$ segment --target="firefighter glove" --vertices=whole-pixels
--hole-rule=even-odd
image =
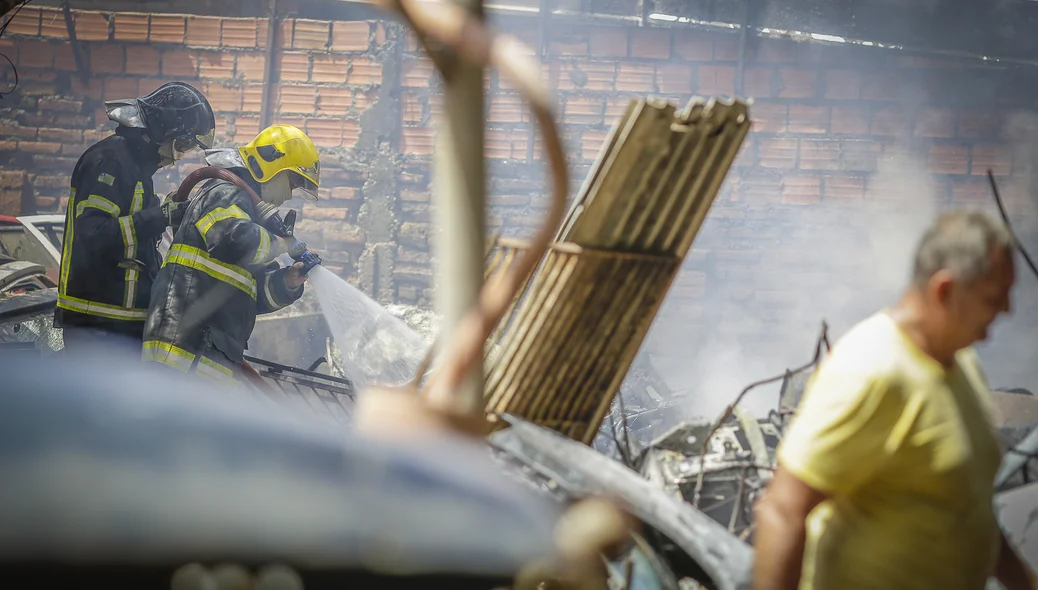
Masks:
[[[169,227],[173,228],[174,232],[178,229],[183,219],[187,203],[175,201],[171,198],[175,193],[171,192],[165,198],[161,206],[162,212],[166,220]]]

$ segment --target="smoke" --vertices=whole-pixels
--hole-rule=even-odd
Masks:
[[[754,264],[729,259],[730,236],[749,223],[745,218],[729,218],[720,197],[703,227],[695,249],[716,261],[707,278],[706,304],[700,319],[690,322],[679,298],[671,296],[661,310],[644,349],[673,390],[689,390],[684,415],[714,418],[750,383],[810,362],[823,319],[828,323],[831,343],[856,322],[895,302],[908,281],[916,242],[939,210],[938,189],[923,160],[909,150],[895,149],[879,161],[876,170],[867,180],[868,198],[845,204],[826,202],[819,205],[766,207],[753,227],[758,234],[779,236]],[[777,408],[779,383],[752,391],[742,405],[759,416]]]

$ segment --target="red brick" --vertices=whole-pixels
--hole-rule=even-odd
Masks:
[[[343,124],[341,119],[337,118],[321,119],[307,119],[306,126],[306,134],[313,140],[315,144],[321,147],[340,147],[342,143]]]
[[[833,69],[827,70],[824,74],[825,86],[825,98],[830,99],[859,99],[861,92],[861,86],[862,82],[860,73],[852,70]]]
[[[775,94],[774,90],[776,73],[774,69],[766,67],[746,67],[743,76],[743,95],[748,97],[761,98],[766,98],[771,97]],[[732,74],[732,78],[734,81],[734,68],[731,68]],[[701,71],[704,66],[700,66]]]
[[[719,35],[710,35],[714,40],[714,59],[717,61],[725,61],[734,62],[738,60],[740,51],[739,35],[721,34]]]
[[[301,19],[297,19],[295,23],[292,46],[293,48],[300,49],[321,50],[327,48],[329,43],[330,23],[326,21],[320,21]]]
[[[147,41],[149,34],[149,19],[147,14],[133,13],[116,13],[114,19],[114,39],[118,41]]]
[[[17,189],[22,188],[25,184],[27,179],[25,171],[0,171],[0,188],[11,189]]]
[[[313,55],[313,66],[310,81],[324,83],[345,83],[347,78],[347,71],[351,62],[350,58],[339,55],[330,54],[326,55]]]
[[[700,65],[697,69],[698,77],[698,84],[694,89],[695,93],[704,96],[721,95],[725,95],[729,96],[734,95],[734,84],[735,68],[730,66]]]
[[[868,72],[863,75],[863,80],[861,98],[868,100],[895,100],[899,97],[900,89],[904,81],[899,75],[886,72]]]
[[[186,17],[177,15],[161,14],[152,14],[149,39],[155,43],[169,43],[184,44],[186,37]]]
[[[410,58],[404,60],[402,76],[402,85],[406,87],[427,87],[434,75],[434,70],[431,62],[424,58]]]
[[[109,22],[102,13],[94,12],[80,12],[74,13],[74,23],[76,36],[78,41],[107,41],[109,38]]]
[[[841,169],[851,171],[865,171],[869,172],[877,170],[878,161],[881,151],[881,147],[878,142],[871,140],[842,140],[841,145]]]
[[[655,69],[653,65],[635,62],[621,62],[619,65],[616,80],[616,90],[623,92],[627,92],[650,93],[655,92]]]
[[[70,78],[71,89],[74,96],[94,101],[103,101],[103,86],[101,78],[88,78],[85,83],[78,76]]]
[[[412,93],[408,92],[404,92],[401,96],[400,104],[402,113],[402,120],[406,123],[421,123],[423,118],[423,113],[424,109],[419,97]],[[493,103],[491,103],[491,109],[493,109]]]
[[[355,57],[350,60],[350,66],[347,79],[348,84],[363,85],[376,85],[381,84],[382,78],[381,65],[370,59],[362,57]]]
[[[54,46],[54,66],[57,70],[73,72],[77,70],[74,53],[70,42],[65,42]],[[80,47],[80,57],[83,62],[85,71],[90,72],[89,53],[85,51]]]
[[[875,135],[900,136],[907,135],[910,128],[907,113],[900,106],[888,106],[874,113],[871,126],[871,133]]]
[[[814,176],[788,176],[783,178],[781,202],[787,204],[809,204],[816,203],[820,200],[821,190],[821,178]]]
[[[581,158],[584,160],[593,160],[597,157],[603,146],[608,136],[608,131],[585,130],[582,135],[581,142]]]
[[[243,91],[241,87],[225,86],[219,83],[209,83],[205,85],[205,95],[214,111],[225,112],[238,112],[242,109]]]
[[[836,134],[848,134],[863,135],[868,134],[870,126],[869,119],[869,111],[867,107],[843,107],[837,106],[832,108],[830,124],[830,132]]]
[[[567,61],[563,62],[557,61],[550,64],[550,85],[557,90],[564,91],[572,90],[609,91],[614,90],[617,66],[615,62],[603,60],[593,61]],[[581,80],[584,85],[577,85]]]
[[[342,21],[332,22],[332,32],[331,49],[335,51],[367,51],[370,46],[370,40],[371,28],[368,22],[360,21],[354,22]]]
[[[229,79],[234,78],[234,53],[223,51],[205,51],[198,53],[200,70],[200,75],[202,78],[215,79]]]
[[[1010,175],[1012,167],[1012,159],[1010,151],[1004,146],[999,144],[978,144],[971,145],[971,166],[970,173],[976,175],[985,175],[990,168],[995,175],[1001,176]]]
[[[788,111],[788,107],[786,104],[757,102],[752,105],[749,110],[752,126],[752,130],[756,132],[775,133],[783,133],[787,131]]]
[[[256,83],[254,84],[246,84],[243,89],[243,103],[242,110],[246,112],[259,112],[262,107],[263,94],[267,87],[264,83]]]
[[[155,48],[145,45],[132,47],[128,50],[126,56],[126,73],[148,75],[153,75],[159,72],[160,65],[158,52]]]
[[[95,73],[114,74],[121,74],[125,65],[123,54],[123,46],[112,44],[110,45],[95,45],[90,48],[90,61],[91,67]]]
[[[19,151],[37,154],[55,154],[60,152],[62,144],[57,142],[21,141],[23,142],[19,142]]]
[[[487,120],[492,123],[518,123],[526,120],[526,107],[522,99],[519,95],[510,93],[497,93],[491,95],[489,108],[487,114]]]
[[[625,28],[612,26],[591,27],[589,34],[589,39],[590,55],[597,59],[605,57],[623,57],[627,55],[628,42],[627,31]]]
[[[485,157],[492,159],[525,159],[529,140],[529,132],[522,129],[505,129],[487,128],[485,139]]]
[[[606,103],[605,120],[610,124],[621,117],[626,111],[632,99],[638,97],[628,96],[609,96]]]
[[[253,48],[257,46],[257,37],[258,19],[254,18],[222,18],[221,37],[221,44],[228,47]]]
[[[848,176],[826,176],[823,180],[823,194],[825,199],[861,199],[864,195],[865,180],[860,177]]]
[[[37,136],[37,127],[24,126],[16,124],[10,124],[0,123],[0,136],[7,138],[12,137],[24,140],[34,140]],[[0,175],[4,174],[2,171]]]
[[[766,168],[772,168],[791,169],[795,168],[797,159],[798,140],[791,138],[777,138],[761,137],[757,140],[759,166]]]
[[[216,17],[192,16],[188,18],[186,32],[186,44],[192,46],[219,47],[221,42],[221,19]]]
[[[572,124],[602,124],[604,112],[604,101],[600,98],[588,96],[571,95],[566,98],[565,106],[563,112],[563,117],[566,122]]]
[[[567,36],[550,40],[548,50],[551,55],[569,57],[588,55],[589,49],[589,41],[587,37],[582,37]]]
[[[346,115],[351,106],[352,100],[352,91],[346,88],[333,87],[329,86],[318,86],[317,115],[336,116],[341,116]]]
[[[19,48],[18,65],[27,68],[51,68],[54,63],[54,48],[53,44],[49,42],[29,40],[19,42]],[[20,73],[24,77],[24,73]]]
[[[260,52],[239,52],[236,56],[236,61],[235,76],[246,80],[260,82],[264,80],[266,72],[267,63],[265,54]]]
[[[371,90],[364,92],[353,91],[354,107],[356,111],[364,111],[377,100],[377,91]]]
[[[68,31],[63,12],[60,10],[43,9],[42,12],[40,36],[44,37],[65,40],[69,39]],[[8,33],[12,32],[8,27]]]
[[[144,78],[139,80],[138,85],[138,96],[146,96],[155,90],[165,82],[164,80],[156,78]]]
[[[239,144],[251,142],[259,132],[260,121],[258,117],[251,117],[237,116],[234,122],[234,131],[233,142]]]
[[[381,46],[385,44],[387,40],[387,36],[385,24],[380,22],[376,24],[375,28],[374,37],[374,42],[376,46]],[[333,37],[334,35],[334,29],[333,31]]]
[[[989,181],[977,179],[953,179],[951,185],[952,202],[957,203],[982,204],[987,205],[991,199],[991,190]]]
[[[279,86],[278,98],[281,112],[287,113],[312,114],[315,112],[316,95],[316,87],[312,85],[283,85]]]
[[[676,64],[670,64],[657,66],[656,71],[656,84],[660,92],[669,93],[685,94],[691,91],[692,87],[692,75],[694,67],[690,65]]]
[[[792,133],[827,133],[828,127],[830,116],[830,108],[795,104],[791,104],[789,110],[788,131]]]
[[[1003,118],[1001,114],[989,112],[979,112],[975,109],[964,109],[957,114],[957,137],[971,139],[986,138],[994,138],[999,136],[999,132],[1003,125]]]
[[[291,48],[293,45],[293,39],[295,19],[284,19],[281,23],[281,29],[279,32],[279,40],[281,48]]]
[[[782,191],[781,178],[772,172],[765,174],[744,174],[739,176],[737,184],[738,191],[734,191],[731,200],[742,202],[773,203],[780,200]]]
[[[659,28],[651,29],[629,29],[630,38],[629,53],[631,57],[645,58],[666,59],[670,57],[671,51],[671,37],[670,30]]]
[[[309,54],[301,52],[285,52],[280,55],[279,73],[280,71],[279,79],[282,81],[307,81],[309,78]]]
[[[406,126],[402,128],[401,145],[401,152],[406,155],[419,156],[429,155],[433,153],[434,143],[434,133],[432,128],[415,126]]]
[[[343,119],[342,144],[343,148],[354,148],[359,139],[361,131],[359,121],[352,119]]]
[[[930,146],[928,156],[928,170],[933,173],[938,174],[964,174],[968,173],[968,157],[967,148],[961,145],[947,144],[935,144]]]
[[[260,49],[266,49],[269,35],[269,26],[270,24],[269,19],[262,18],[257,20],[256,35],[256,47]]]
[[[6,34],[11,35],[31,36],[35,37],[40,35],[41,25],[41,10],[37,8],[24,7],[12,18],[5,14],[4,19],[11,18],[6,29]]]
[[[771,63],[791,63],[796,61],[797,55],[797,44],[787,40],[781,40],[764,38],[759,41],[755,50],[756,60],[760,62]]]
[[[675,55],[691,61],[709,61],[713,59],[713,42],[710,36],[698,32],[686,31],[681,31],[674,35],[673,44],[673,51]]]
[[[840,143],[836,140],[801,139],[800,146],[799,168],[807,170],[838,170],[840,165]]]
[[[79,113],[82,109],[82,101],[65,98],[51,97],[40,98],[36,108],[42,111],[51,111],[69,113]]]
[[[779,70],[780,87],[779,98],[811,98],[816,97],[818,81],[818,71],[807,69],[783,68]]]
[[[197,55],[189,51],[183,50],[174,50],[170,49],[163,53],[161,59],[161,69],[162,75],[169,77],[188,78],[192,78],[197,76],[199,72],[199,59]]]
[[[74,141],[78,143],[83,141],[83,130],[79,129],[49,129],[41,127],[38,136],[40,141]]]
[[[918,113],[915,124],[915,135],[920,137],[939,138],[950,138],[955,136],[955,116],[953,111],[947,109],[925,108]]]

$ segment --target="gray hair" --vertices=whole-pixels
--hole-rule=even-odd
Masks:
[[[912,279],[913,287],[923,287],[939,270],[948,270],[957,282],[969,284],[983,277],[990,271],[992,248],[1005,248],[1012,252],[1015,247],[1015,242],[1008,228],[1003,223],[980,211],[957,210],[942,213],[923,235],[915,254]]]

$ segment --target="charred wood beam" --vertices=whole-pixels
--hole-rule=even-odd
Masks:
[[[84,83],[88,79],[89,73],[84,66],[82,56],[81,49],[76,36],[73,18],[68,0],[63,0],[62,5],[63,14],[70,41],[75,67],[80,78]]]

